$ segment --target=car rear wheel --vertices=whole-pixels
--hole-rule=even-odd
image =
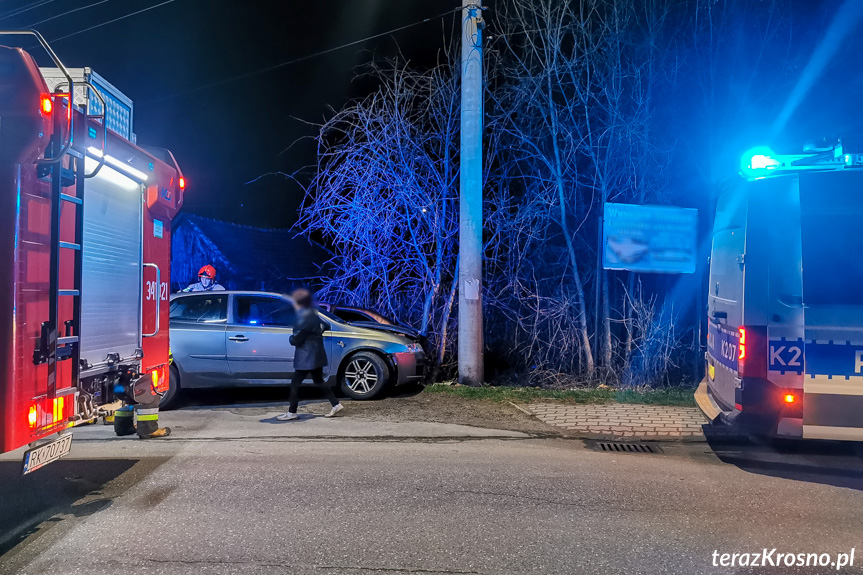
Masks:
[[[159,409],[170,409],[176,405],[180,391],[180,387],[179,383],[180,379],[179,372],[176,366],[172,364],[170,367],[169,376],[169,389],[162,397],[159,404]]]
[[[341,373],[340,380],[340,387],[344,394],[354,399],[370,399],[379,395],[387,385],[389,378],[389,371],[383,359],[374,353],[361,352],[349,357]]]

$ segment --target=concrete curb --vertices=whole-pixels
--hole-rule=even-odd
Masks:
[[[509,401],[506,403],[508,403],[515,408],[525,414],[532,417],[535,417],[534,414],[513,402]]]

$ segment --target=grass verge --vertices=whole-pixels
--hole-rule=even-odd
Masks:
[[[456,386],[445,384],[433,384],[426,387],[424,393],[442,393],[470,399],[482,399],[496,401],[509,401],[525,403],[550,400],[570,403],[585,404],[619,403],[695,407],[694,390],[679,388],[652,390],[601,388],[593,388],[562,390],[551,390],[535,388],[500,386],[484,386],[480,387]]]

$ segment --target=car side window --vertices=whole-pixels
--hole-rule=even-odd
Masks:
[[[333,312],[335,316],[347,322],[371,322],[375,321],[373,318],[355,310],[341,309],[336,308]]]
[[[208,295],[198,296],[189,296],[178,298],[171,302],[170,313],[170,319],[176,319],[186,321],[191,321],[201,323],[213,323],[226,321],[227,317],[227,303],[228,299],[227,295]]]
[[[234,323],[240,325],[290,327],[294,325],[296,314],[293,304],[289,301],[279,298],[263,296],[235,296]]]

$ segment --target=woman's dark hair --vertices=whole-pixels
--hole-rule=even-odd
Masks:
[[[293,291],[291,295],[296,305],[305,308],[312,306],[313,300],[312,294],[309,289],[303,288],[298,288]]]

